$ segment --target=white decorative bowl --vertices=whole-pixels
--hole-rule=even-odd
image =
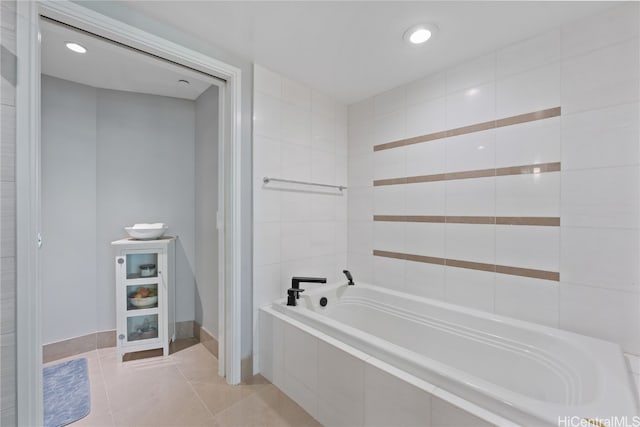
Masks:
[[[134,306],[138,308],[143,308],[150,307],[156,304],[159,297],[155,296],[151,296],[153,297],[135,298],[129,298],[129,302]]]
[[[129,235],[132,238],[140,240],[150,240],[157,239],[161,237],[165,234],[169,227],[165,226],[161,228],[143,228],[125,227],[125,230]]]

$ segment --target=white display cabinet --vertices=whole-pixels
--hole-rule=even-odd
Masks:
[[[115,262],[116,282],[117,352],[121,362],[125,353],[162,348],[164,357],[169,354],[169,343],[175,339],[175,290],[175,237],[166,236],[156,240],[144,240],[124,239],[112,242],[116,252]]]

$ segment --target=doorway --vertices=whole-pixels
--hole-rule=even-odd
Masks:
[[[220,347],[220,374],[226,377],[228,383],[233,384],[240,382],[240,313],[239,304],[240,282],[240,228],[237,213],[239,209],[240,143],[240,71],[234,67],[121,23],[71,3],[60,2],[42,3],[25,2],[19,5],[19,13],[24,19],[18,24],[18,51],[21,58],[18,73],[23,82],[18,91],[18,144],[18,217],[18,294],[17,321],[29,334],[18,332],[18,415],[21,424],[40,424],[42,417],[41,361],[42,331],[42,244],[46,245],[47,237],[42,235],[41,189],[40,102],[41,91],[40,80],[41,48],[39,42],[39,20],[41,16],[108,40],[113,43],[184,68],[194,74],[208,75],[215,81],[219,92],[219,138],[218,211],[214,218],[206,219],[218,227],[220,237],[218,241],[219,289],[218,299],[219,303],[218,335]]]

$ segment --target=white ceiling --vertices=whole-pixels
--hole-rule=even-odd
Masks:
[[[120,3],[133,10],[320,90],[344,103],[349,104],[482,54],[535,35],[584,16],[615,6],[612,2],[554,1],[523,2],[519,1],[482,2],[426,1],[417,2],[385,1],[251,2],[237,1],[125,1]],[[403,32],[412,25],[424,22],[436,23],[440,29],[437,38],[420,47],[406,45],[402,39]]]
[[[213,83],[213,78],[201,74],[165,61],[149,56],[46,20],[41,20],[42,49],[41,64],[41,72],[45,74],[95,87],[173,97],[194,100]],[[68,50],[64,44],[68,41],[79,43],[87,49],[87,53],[79,54]],[[189,81],[190,85],[177,84],[181,78]]]

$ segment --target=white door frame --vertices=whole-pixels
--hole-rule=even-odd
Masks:
[[[217,221],[220,235],[219,268],[223,272],[219,286],[219,352],[224,374],[229,384],[238,384],[241,379],[241,183],[241,69],[111,18],[66,0],[58,1],[18,2],[17,54],[18,58],[17,115],[17,262],[17,329],[18,421],[20,425],[38,425],[42,424],[41,343],[41,311],[40,306],[41,284],[39,268],[38,238],[40,230],[40,45],[38,21],[41,15],[225,80],[226,84],[220,86],[220,157],[219,210]]]

